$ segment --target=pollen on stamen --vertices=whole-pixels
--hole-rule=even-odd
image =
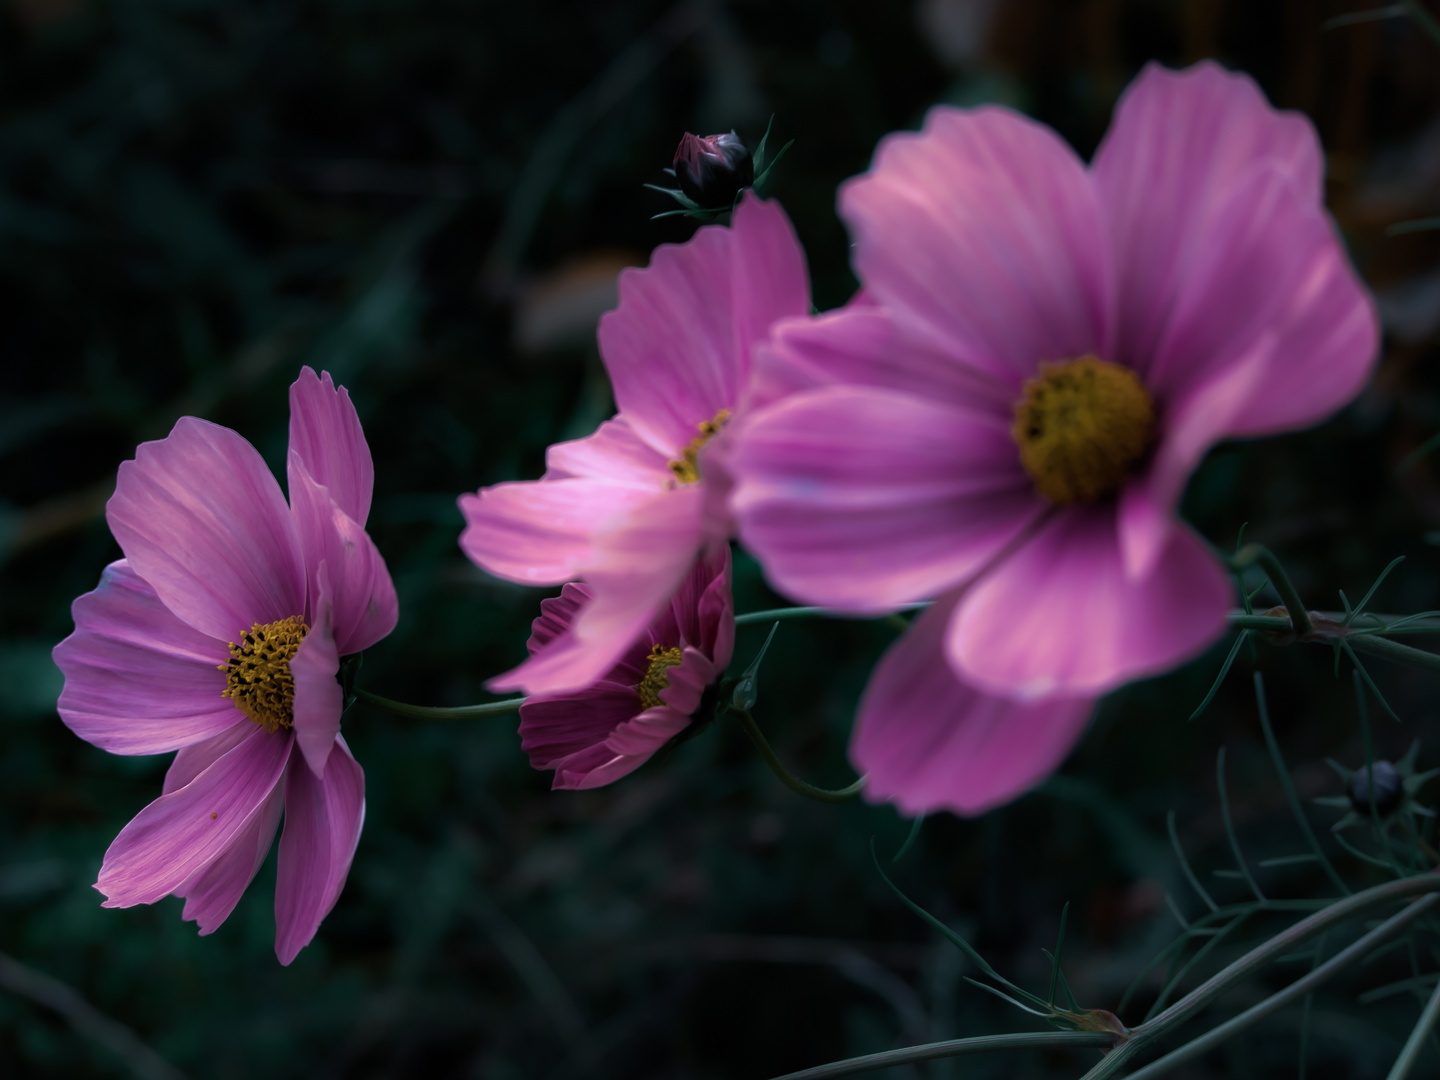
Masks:
[[[701,477],[699,466],[699,454],[705,446],[721,429],[731,416],[730,410],[722,408],[713,419],[700,422],[697,426],[699,433],[682,451],[680,458],[671,461],[667,464],[678,482],[682,484],[690,484],[697,483]]]
[[[669,688],[668,670],[681,664],[683,660],[682,650],[678,647],[665,647],[656,643],[647,657],[648,665],[646,673],[636,688],[643,708],[648,709],[655,708],[663,704],[659,696],[660,691]]]
[[[218,668],[227,673],[227,686],[221,695],[234,701],[236,707],[254,723],[271,733],[293,726],[294,681],[289,665],[309,629],[298,616],[264,624],[255,624],[241,635],[242,641],[229,643],[230,660]]]

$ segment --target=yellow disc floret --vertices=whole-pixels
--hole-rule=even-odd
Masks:
[[[668,464],[677,481],[682,484],[692,484],[699,481],[700,475],[698,458],[701,450],[719,432],[731,415],[729,409],[721,409],[712,420],[703,421],[698,424],[699,435],[695,438],[682,450],[680,459],[671,460]]]
[[[648,656],[648,668],[641,682],[636,688],[643,708],[649,709],[662,705],[659,692],[669,687],[668,669],[680,665],[683,659],[682,650],[678,647],[667,648],[657,644],[652,649]]]
[[[254,723],[273,733],[293,725],[294,681],[289,665],[309,629],[298,616],[254,626],[242,634],[242,642],[229,644],[230,660],[219,668],[227,674],[227,687],[222,696],[233,700],[237,708]]]
[[[1023,399],[1016,404],[1012,434],[1019,448],[1021,460],[1040,494],[1054,504],[1093,503],[1114,494],[1149,452],[1154,440],[1156,417],[1153,401],[1140,380],[1131,369],[1090,356],[1058,363],[1041,363],[1039,375],[1025,383]]]

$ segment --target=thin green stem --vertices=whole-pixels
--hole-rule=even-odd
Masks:
[[[851,612],[844,612],[822,607],[786,607],[741,614],[736,616],[735,621],[737,626],[781,620],[789,620],[813,618],[831,618],[852,619],[864,617]],[[931,605],[931,600],[902,605],[879,618],[884,618],[891,614],[923,610]]]
[[[1114,1036],[1098,1033],[1050,1031],[975,1037],[920,1045],[848,1059],[787,1074],[774,1080],[821,1080],[912,1063],[971,1054],[1005,1050],[1058,1048],[1062,1047],[1106,1049],[1114,1044]]]
[[[354,692],[358,698],[395,714],[411,718],[444,721],[465,720],[516,712],[526,699],[522,697],[513,698],[477,705],[457,707],[430,707],[411,705],[386,698],[356,687]]]
[[[1312,632],[1312,625],[1302,600],[1279,560],[1268,548],[1258,544],[1249,544],[1236,553],[1230,561],[1231,570],[1241,572],[1252,565],[1259,565],[1266,573],[1282,600],[1295,633],[1302,638]]]
[[[1228,794],[1224,771],[1225,749],[1222,745],[1217,754],[1216,768],[1217,784],[1224,827],[1236,862],[1246,882],[1257,900],[1263,903],[1266,899],[1249,869],[1235,833],[1229,809]]]
[[[1394,662],[1435,672],[1440,672],[1440,655],[1418,649],[1372,634],[1346,636],[1345,641],[1354,650],[1368,653]]]
[[[1418,0],[1400,0],[1403,6],[1411,17],[1436,43],[1440,45],[1440,21]]]
[[[799,794],[820,802],[833,803],[843,802],[852,798],[862,790],[865,780],[863,776],[852,784],[842,789],[825,789],[814,786],[793,775],[781,761],[762,733],[752,714],[747,710],[738,713],[742,727],[771,770],[786,786]]]
[[[1386,1080],[1405,1080],[1418,1059],[1426,1039],[1440,1017],[1440,984],[1437,984],[1422,1013],[1388,1075]]]

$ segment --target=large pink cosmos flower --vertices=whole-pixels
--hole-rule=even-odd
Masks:
[[[970,814],[1010,798],[1056,766],[1083,729],[1092,699],[1123,682],[1162,671],[1199,652],[1221,632],[1232,595],[1223,568],[1174,513],[1188,476],[1214,442],[1305,427],[1332,413],[1361,389],[1378,349],[1377,320],[1322,208],[1322,151],[1305,118],[1271,110],[1252,81],[1207,63],[1179,73],[1150,65],[1127,91],[1089,169],[1051,130],[1001,108],[931,110],[922,133],[887,137],[870,171],[843,186],[839,205],[852,230],[863,299],[840,312],[780,326],[756,376],[776,403],[751,415],[732,457],[738,530],[777,587],[798,600],[862,613],[935,596],[941,599],[881,662],[863,701],[851,756],[870,776],[867,792],[913,811],[942,806]]]
[[[730,577],[730,552],[727,544],[697,559],[666,607],[601,680],[578,692],[531,696],[520,708],[522,745],[536,769],[555,769],[553,788],[584,789],[606,785],[633,771],[690,724],[707,688],[722,676],[733,654],[735,627]],[[565,633],[592,597],[589,586],[584,584],[566,584],[559,597],[541,601],[542,615],[534,621],[529,649],[534,654]]]
[[[753,344],[764,339],[777,319],[809,313],[808,281],[803,252],[781,207],[747,193],[728,227],[702,227],[688,243],[658,247],[648,269],[623,271],[619,281],[620,306],[599,321],[599,348],[612,382],[619,414],[586,438],[549,447],[546,473],[540,481],[502,483],[458,500],[468,523],[459,543],[476,564],[498,577],[525,584],[548,586],[583,578],[591,598],[566,629],[515,670],[490,681],[491,688],[550,694],[585,688],[605,675],[664,608],[700,554],[726,544],[732,530],[726,499],[730,487],[722,465],[729,424],[747,408]]]
[[[73,604],[76,630],[53,650],[66,681],[58,703],[59,715],[78,736],[115,754],[155,754],[178,749],[160,796],[125,826],[106,853],[96,886],[108,907],[129,907],[174,894],[186,899],[183,915],[208,935],[228,917],[269,851],[283,808],[276,895],[277,955],[285,965],[310,941],[344,885],[364,820],[364,776],[339,734],[343,697],[337,678],[340,656],[364,650],[394,629],[397,600],[383,560],[364,530],[374,480],[370,454],[348,393],[307,367],[290,389],[289,504],[257,450],[236,432],[198,419],[183,417],[166,439],[140,445],[135,460],[122,464],[106,516],[125,557],[106,568],[98,588]]]

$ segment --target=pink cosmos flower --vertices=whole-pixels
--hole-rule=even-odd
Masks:
[[[178,750],[158,797],[123,829],[106,853],[96,886],[111,908],[152,902],[171,894],[186,898],[183,915],[208,935],[230,915],[270,848],[283,809],[276,895],[277,955],[287,965],[313,937],[344,885],[364,820],[364,776],[339,733],[343,696],[337,677],[340,656],[363,650],[388,634],[397,622],[397,600],[385,563],[364,530],[371,500],[374,467],[349,394],[307,367],[290,389],[289,504],[257,450],[236,432],[198,419],[183,417],[166,439],[142,444],[121,470],[106,516],[125,557],[105,569],[99,587],[73,604],[76,630],[53,650],[66,681],[58,703],[59,715],[78,736],[115,754],[154,754]]]
[[[663,610],[700,554],[725,545],[732,530],[726,499],[730,486],[723,466],[728,424],[747,409],[753,345],[766,337],[775,320],[809,312],[808,281],[803,253],[781,207],[747,193],[733,215],[733,227],[706,226],[685,244],[660,246],[646,270],[626,270],[619,278],[620,306],[599,321],[599,348],[612,382],[619,414],[586,438],[549,447],[546,473],[540,481],[501,483],[458,500],[468,524],[460,546],[477,565],[499,577],[525,584],[553,586],[579,578],[586,582],[589,600],[568,625],[515,670],[490,681],[491,688],[550,694],[585,688],[603,677]]]
[[[1205,63],[1180,73],[1150,65],[1120,99],[1113,124],[1089,169],[1053,131],[1002,108],[932,109],[921,133],[888,136],[868,173],[842,187],[839,208],[851,227],[864,299],[839,312],[779,326],[756,379],[775,402],[745,423],[731,460],[738,530],[777,587],[799,601],[867,613],[930,597],[941,599],[882,661],[863,700],[851,757],[871,777],[866,792],[914,812],[940,806],[971,814],[1012,797],[1057,766],[1083,729],[1092,699],[1119,684],[1162,671],[1199,652],[1222,631],[1232,595],[1222,566],[1174,513],[1188,476],[1214,442],[1306,427],[1329,415],[1360,391],[1378,350],[1377,320],[1322,207],[1322,153],[1308,120],[1272,110],[1251,80]]]
[[[578,692],[531,696],[520,708],[522,745],[536,769],[555,769],[553,788],[582,789],[606,785],[633,771],[690,723],[706,689],[723,675],[733,653],[735,630],[728,545],[698,558],[667,606],[602,679]],[[528,645],[533,654],[565,632],[592,596],[586,584],[566,584],[559,597],[543,600]]]

